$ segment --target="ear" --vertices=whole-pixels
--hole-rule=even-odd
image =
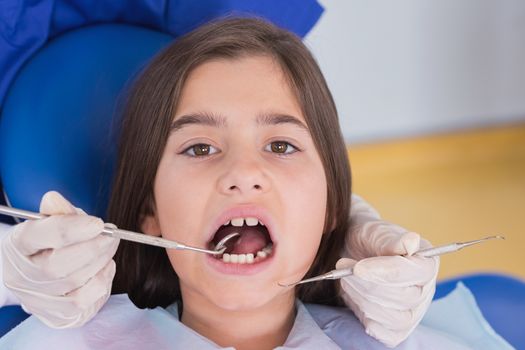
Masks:
[[[142,232],[148,235],[160,237],[161,235],[160,225],[157,216],[153,214],[153,215],[144,215],[141,221],[141,228]]]

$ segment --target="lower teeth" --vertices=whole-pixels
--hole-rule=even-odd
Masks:
[[[222,255],[222,261],[226,263],[248,264],[252,264],[259,261],[264,259],[271,255],[273,247],[271,243],[266,246],[266,247],[259,251],[255,254],[251,253],[245,254],[230,254],[226,253]]]

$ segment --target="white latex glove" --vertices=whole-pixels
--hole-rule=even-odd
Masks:
[[[120,240],[100,235],[105,225],[101,219],[86,215],[83,211],[74,207],[57,192],[48,192],[43,196],[40,207],[40,212],[52,216],[39,220],[28,220],[15,226],[11,232],[2,241],[3,278],[6,286],[16,295],[25,311],[34,315],[47,325],[54,328],[78,327],[90,320],[106,302],[110,294],[112,282],[115,272],[115,263],[112,259]]]
[[[20,302],[16,296],[2,283],[0,283],[0,308],[4,306],[15,305],[20,305]],[[0,223],[0,245],[2,245],[2,241],[7,237],[9,232],[11,232],[14,226],[3,223]],[[0,281],[3,281],[3,274],[2,259],[0,259]]]
[[[393,347],[404,341],[422,319],[433,298],[439,266],[439,257],[427,258],[411,256],[417,250],[430,247],[430,243],[422,238],[416,233],[410,232],[399,226],[381,220],[377,212],[358,196],[352,196],[351,226],[346,241],[342,259],[337,262],[336,269],[353,267],[353,274],[340,280],[342,297],[347,305],[359,319],[364,326],[367,333],[389,347]]]

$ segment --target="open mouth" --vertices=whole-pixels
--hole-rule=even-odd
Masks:
[[[228,235],[235,232],[239,233],[239,235],[230,239],[225,243],[226,249],[222,255],[216,255],[215,258],[221,260],[225,263],[234,264],[255,264],[269,258],[273,252],[273,243],[267,228],[256,218],[249,217],[245,218],[234,218],[227,222],[218,229],[209,244],[208,249],[215,249],[216,244],[223,238]]]

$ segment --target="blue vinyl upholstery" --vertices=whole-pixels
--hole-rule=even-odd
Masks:
[[[127,87],[152,56],[174,39],[169,35],[143,28],[117,24],[106,24],[79,29],[60,36],[47,45],[27,63],[13,83],[3,106],[0,122],[0,172],[5,192],[12,206],[37,212],[41,195],[50,190],[58,190],[75,205],[94,215],[104,217],[108,198],[116,147],[119,109]]]

